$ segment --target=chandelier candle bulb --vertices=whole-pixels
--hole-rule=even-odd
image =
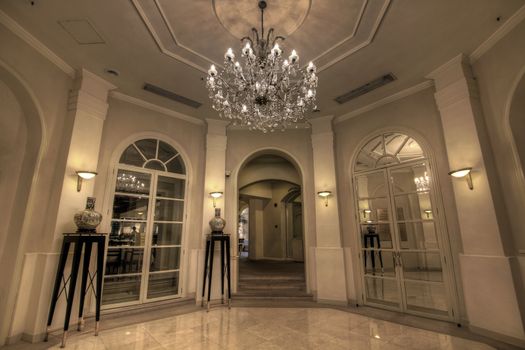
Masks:
[[[286,38],[274,34],[273,27],[266,31],[264,27],[264,10],[267,6],[267,2],[261,0],[258,5],[261,12],[261,24],[260,33],[256,28],[252,28],[252,36],[247,36],[241,39],[241,53],[240,58],[237,62],[233,50],[229,47],[224,56],[224,68],[219,71],[213,66],[209,70],[206,84],[212,104],[212,108],[218,112],[220,117],[231,120],[233,125],[247,126],[251,130],[258,130],[264,133],[276,130],[283,130],[305,119],[305,114],[316,108],[316,93],[318,82],[315,65],[311,61],[305,69],[298,66],[299,57],[296,51],[292,50],[288,59],[284,59],[282,43]]]

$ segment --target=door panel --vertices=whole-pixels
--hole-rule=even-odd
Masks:
[[[366,173],[355,177],[361,249],[361,263],[363,275],[364,297],[366,303],[418,314],[429,314],[450,317],[450,298],[447,293],[445,271],[443,267],[443,254],[440,248],[439,238],[441,234],[435,221],[435,211],[433,202],[430,172],[425,161],[420,161],[405,164],[390,164],[387,168]]]

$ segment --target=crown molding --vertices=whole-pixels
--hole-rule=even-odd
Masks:
[[[16,35],[55,65],[70,77],[74,79],[76,75],[75,69],[58,56],[40,41],[26,30],[19,24],[13,19],[0,9],[0,23],[2,24],[13,33]]]
[[[174,117],[178,119],[198,125],[205,125],[205,121],[195,117],[192,117],[176,111],[136,98],[117,91],[110,91],[109,96],[118,100],[124,101],[144,108],[153,111],[161,113],[171,117]]]
[[[403,98],[409,96],[433,86],[433,81],[427,80],[423,82],[398,92],[379,100],[360,108],[335,118],[334,123],[339,123],[362,114],[375,109],[393,102]]]
[[[477,48],[470,54],[469,58],[472,65],[478,60],[493,47],[520,23],[525,19],[525,5],[520,8],[506,21],[487,39]]]

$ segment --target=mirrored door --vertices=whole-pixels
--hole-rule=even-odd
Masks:
[[[102,304],[121,306],[175,297],[180,294],[180,285],[179,278],[181,263],[184,214],[185,176],[146,169],[136,169],[132,167],[120,166],[116,175],[111,222],[111,230],[108,240]]]
[[[440,240],[440,229],[435,219],[437,214],[433,200],[430,172],[426,161],[418,161],[402,165],[392,165],[379,170],[365,172],[356,176],[354,180],[356,189],[359,220],[361,266],[363,277],[363,298],[365,303],[396,310],[445,318],[451,318],[451,300],[447,285],[446,269],[444,269],[445,259]]]

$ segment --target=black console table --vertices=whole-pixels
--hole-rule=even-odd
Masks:
[[[104,262],[105,242],[107,234],[83,232],[79,233],[65,233],[64,236],[55,280],[49,312],[45,340],[48,341],[49,329],[52,323],[55,310],[58,299],[63,292],[66,297],[67,303],[61,347],[65,347],[76,285],[80,264],[82,252],[84,249],[84,255],[81,280],[81,287],[79,309],[79,313],[78,330],[81,330],[83,325],[83,312],[85,297],[89,289],[93,290],[96,300],[96,312],[95,335],[98,335],[99,327],[102,290]],[[95,273],[91,274],[89,270],[92,249],[95,242],[97,245],[97,264]],[[64,272],[70,248],[74,243],[74,251],[70,276],[66,278]],[[96,291],[93,283],[96,277]]]
[[[231,308],[231,288],[230,271],[231,273],[230,264],[230,235],[222,232],[213,232],[206,236],[206,242],[204,270],[201,306],[204,306],[204,298],[207,285],[208,287],[207,304],[207,309],[209,312],[210,306],[211,290],[214,258],[215,242],[219,242],[221,255],[220,263],[221,267],[221,303],[224,303],[224,278],[226,277],[227,281],[228,297],[228,307]],[[209,283],[205,283],[207,279]]]

